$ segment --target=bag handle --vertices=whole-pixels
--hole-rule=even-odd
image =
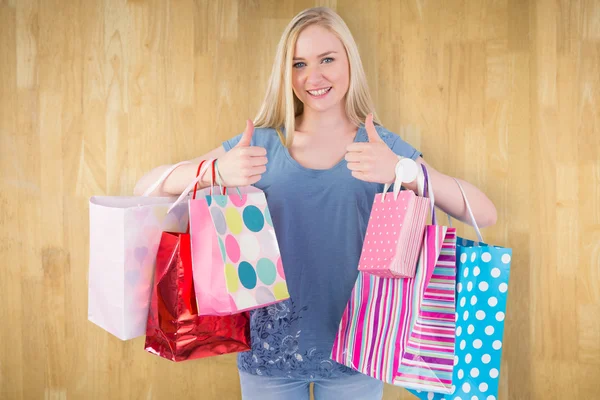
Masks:
[[[432,223],[434,225],[438,224],[436,222],[435,201],[432,186],[425,165],[421,164],[423,172],[424,180],[424,187],[421,191],[421,186],[418,180],[418,191],[421,196],[426,190],[431,201]],[[479,242],[484,242],[481,232],[475,219],[467,197],[465,192],[463,188],[457,178],[453,178],[460,190],[468,212],[470,218],[472,227],[475,229],[477,237]],[[451,216],[447,213],[449,227],[452,227],[452,220]]]
[[[415,178],[416,173],[417,187],[417,196],[426,197],[430,199],[431,212],[433,225],[437,224],[435,208],[435,198],[433,190],[433,186],[430,181],[427,170],[424,164],[418,164],[413,160],[399,156],[399,161],[396,166],[396,179],[394,183],[394,199],[396,199],[400,190],[401,182],[412,182]],[[381,198],[381,202],[383,202],[391,184],[385,184]],[[412,170],[413,166],[417,167],[416,171]]]
[[[398,156],[398,161],[395,167],[395,177],[393,193],[394,195],[394,200],[396,200],[400,191],[401,183],[408,183],[413,181],[419,177],[419,169],[417,164],[414,160],[400,156]],[[384,187],[382,196],[381,197],[381,203],[385,200],[386,193],[388,192],[390,185],[388,182]]]
[[[471,208],[468,199],[464,190],[457,178],[453,178],[460,190],[471,221],[471,226],[475,229],[477,237],[479,242],[484,242],[483,238]],[[449,226],[451,227],[451,218],[449,214],[448,215]]]
[[[202,167],[197,177],[185,188],[181,194],[177,199],[172,205],[167,212],[168,213],[174,208],[182,202],[188,195],[192,189],[194,189],[201,180],[205,173],[215,160],[216,159],[204,160],[207,161]]]
[[[162,184],[175,169],[182,165],[191,164],[191,161],[182,161],[172,165],[159,177],[157,181],[148,188],[142,195],[142,197],[147,197]]]
[[[432,225],[437,225],[437,221],[435,207],[435,199],[434,195],[433,186],[430,181],[427,169],[424,164],[420,164],[423,172],[424,182],[424,187],[421,195],[427,191],[427,196],[424,197],[429,197],[430,201],[432,221]]]
[[[227,194],[227,187],[221,187],[222,178],[220,174],[218,164],[218,160],[214,163],[214,168],[216,177],[216,181],[221,189],[221,191],[223,195]],[[239,188],[240,187],[236,187],[236,190],[241,200],[243,197]],[[223,188],[224,188],[224,192],[223,193]]]
[[[417,181],[417,195],[424,197],[429,197],[431,204],[432,224],[436,226],[435,199],[433,189],[425,165],[421,164],[421,168],[418,170],[416,179]],[[471,225],[475,230],[479,242],[484,242],[480,229],[476,221],[465,192],[458,179],[453,178],[460,190],[471,221]],[[396,179],[394,183],[394,195],[396,200],[399,191],[403,175],[403,170],[401,164],[402,160],[412,160],[403,158],[399,156],[400,160],[396,166]],[[382,196],[382,203],[384,200],[385,195],[389,189],[390,184],[385,184]],[[452,217],[447,213],[448,221],[448,226],[452,227]],[[427,191],[427,196],[424,195]]]
[[[475,219],[467,197],[465,192],[463,188],[457,178],[453,178],[460,190],[468,212],[469,216],[471,220],[471,226],[474,228],[479,242],[484,242],[480,229]],[[425,190],[423,190],[421,186],[418,181],[418,187],[419,195],[424,195],[422,194],[426,189],[431,200],[432,214],[432,224],[436,226],[435,203],[433,196],[433,191],[431,186],[431,182],[428,178],[428,174],[425,166],[422,165],[423,170],[424,179]],[[448,226],[452,228],[452,217],[448,214],[446,214],[448,219]],[[427,185],[429,188],[427,189]]]
[[[196,177],[200,176],[202,169],[203,164],[207,161],[206,160],[202,160],[198,167],[196,175]],[[200,182],[196,182],[196,183],[193,190],[192,200],[196,198],[196,196],[199,183]]]
[[[196,176],[199,176],[202,170],[202,167],[206,160],[202,160],[199,165],[197,171]],[[196,182],[196,184],[194,187],[192,198],[193,199],[195,199],[198,186],[198,182]],[[186,233],[189,234],[190,228],[190,222],[188,218],[187,228],[186,229]]]
[[[211,169],[211,183],[209,193],[212,200],[213,192],[216,180],[216,166],[217,160],[214,160],[214,162],[212,162]],[[223,189],[220,184],[219,186],[221,190],[221,194],[223,194]]]

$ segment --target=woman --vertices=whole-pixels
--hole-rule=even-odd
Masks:
[[[266,193],[279,243],[291,300],[251,312],[252,351],[239,354],[238,362],[243,399],[309,399],[309,384],[313,381],[316,400],[341,399],[381,399],[384,384],[334,362],[329,357],[339,322],[357,276],[357,266],[374,196],[395,179],[395,167],[399,155],[427,165],[438,207],[459,220],[467,219],[461,194],[454,180],[426,164],[417,150],[378,124],[356,44],[347,26],[335,12],[326,8],[313,8],[301,12],[287,26],[279,43],[265,99],[254,124],[249,119],[244,132],[196,160],[175,170],[154,195],[178,195],[194,179],[198,161],[216,157],[221,179],[227,187],[254,185]],[[496,222],[496,209],[489,199],[473,185],[462,182],[479,226],[489,226]],[[151,171],[138,182],[135,192],[138,196],[170,166],[162,166]],[[416,190],[416,182],[405,184],[408,190]],[[205,176],[202,184],[208,187],[210,176]]]

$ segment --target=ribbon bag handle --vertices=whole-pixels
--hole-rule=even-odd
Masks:
[[[227,187],[223,186],[221,186],[221,182],[223,182],[223,177],[222,179],[221,174],[219,171],[219,160],[216,160],[213,169],[213,178],[215,178],[221,189],[221,194],[225,195],[226,193],[227,195]],[[243,197],[239,187],[236,187],[235,189],[240,197],[240,199]]]
[[[427,196],[430,200],[430,204],[432,220],[432,225],[437,225],[437,222],[435,206],[435,199],[432,182],[430,181],[427,169],[424,164],[420,164],[423,172],[423,189],[421,195],[427,192]],[[419,189],[419,184],[418,187]]]
[[[206,160],[202,160],[199,165],[197,170],[196,177],[200,176],[202,169],[203,164],[207,161]],[[197,191],[199,183],[200,182],[196,182],[193,191],[192,199],[196,199]]]
[[[463,188],[457,178],[453,178],[460,190],[467,210],[471,221],[471,226],[474,228],[479,242],[484,242],[483,238],[473,213],[469,202],[465,192]],[[451,226],[451,218],[449,214],[448,216],[449,224]]]
[[[418,178],[419,174],[419,169],[416,162],[414,160],[400,156],[398,156],[398,161],[395,167],[395,177],[393,193],[394,195],[394,200],[396,200],[400,191],[401,184],[411,182]],[[383,192],[381,198],[381,202],[384,202],[386,194],[390,188],[390,184],[388,183],[384,185]]]
[[[431,201],[432,220],[432,224],[436,226],[435,202],[431,182],[429,179],[426,167],[422,165],[424,180],[423,184],[425,189],[419,190],[421,196],[423,192],[427,191]],[[460,190],[471,221],[471,224],[475,231],[479,242],[483,242],[483,238],[481,232],[475,219],[469,202],[465,192],[462,186],[459,181],[455,178],[453,178]],[[452,227],[452,220],[451,215],[447,214],[449,227]],[[424,187],[419,185],[418,181],[418,188]]]
[[[201,173],[203,164],[207,161],[206,160],[202,160],[199,165],[197,171],[196,176],[198,177],[200,174]],[[198,187],[198,183],[200,182],[196,182],[193,191],[192,199],[195,199],[196,197]],[[186,233],[189,233],[190,229],[190,222],[188,218],[187,228],[186,229]]]
[[[168,213],[174,208],[178,205],[187,197],[191,190],[193,190],[201,180],[204,175],[208,169],[212,162],[214,162],[214,158],[210,160],[205,160],[206,162],[202,167],[197,177],[185,188],[181,194],[168,210]]]
[[[213,163],[212,167],[211,194],[212,197],[212,186],[215,186],[215,183],[219,185],[221,195],[227,195],[227,192],[228,188],[222,185],[222,180],[218,167],[218,159]],[[242,196],[240,191],[239,188],[236,188],[238,193],[241,199]]]
[[[191,161],[182,161],[180,162],[170,166],[158,179],[158,180],[149,187],[142,195],[142,197],[147,197],[162,184],[175,169],[182,165],[191,164]]]

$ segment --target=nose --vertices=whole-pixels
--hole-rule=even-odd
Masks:
[[[314,88],[324,80],[320,65],[316,65],[318,66],[312,66],[308,67],[306,73],[307,73],[306,77],[307,81],[306,81],[309,86]]]

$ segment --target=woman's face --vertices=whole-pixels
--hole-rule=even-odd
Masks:
[[[292,70],[292,82],[294,92],[304,105],[316,111],[322,112],[341,104],[348,90],[349,84],[349,64],[345,49],[341,41],[327,29],[317,25],[311,25],[303,30],[299,35],[295,48]]]

